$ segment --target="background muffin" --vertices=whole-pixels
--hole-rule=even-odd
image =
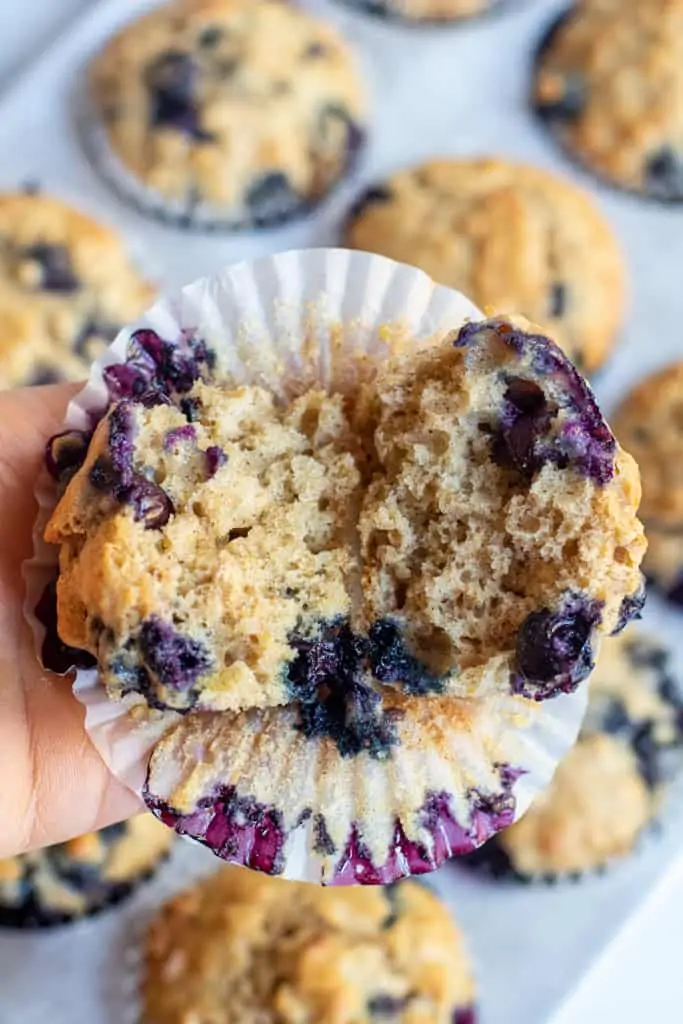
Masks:
[[[36,851],[0,862],[0,926],[23,928],[38,928],[75,921],[104,909],[131,894],[142,880],[148,877],[166,856],[173,840],[173,834],[150,815],[145,814],[130,820],[52,847]]]
[[[514,874],[523,878],[553,877],[594,871],[632,852],[642,831],[658,813],[666,787],[683,769],[683,697],[670,672],[668,651],[657,641],[631,631],[619,638],[606,641],[589,685],[589,709],[578,743],[560,765],[548,790],[534,801],[526,815],[471,856],[470,863],[491,869],[493,873]]]
[[[107,44],[91,66],[92,103],[90,140],[99,166],[122,192],[146,211],[187,226],[228,227],[273,224],[287,219],[320,200],[351,168],[364,138],[365,96],[353,58],[336,30],[292,5],[274,0],[174,0],[130,24]]]
[[[257,1024],[265,1019],[294,1024],[306,1019],[326,1024],[360,1024],[428,1021],[432,1024],[473,1024],[474,982],[461,935],[444,906],[424,887],[408,882],[389,889],[326,888],[265,878],[243,869],[227,868],[166,904],[152,923],[147,937],[142,995],[144,1024],[183,1024],[190,1019],[212,1020],[213,1024]]]
[[[138,318],[152,300],[153,290],[136,272],[126,254],[123,241],[115,231],[49,195],[0,194],[0,388],[65,380],[85,379],[91,363],[114,338],[122,326]]]
[[[683,604],[683,363],[674,363],[643,379],[624,399],[615,414],[614,423],[618,436],[633,454],[640,466],[643,494],[640,511],[645,526],[648,543],[643,568],[651,582],[674,603]]]
[[[591,171],[615,185],[653,199],[676,202],[683,201],[683,0],[580,0],[551,26],[538,48],[532,95],[534,109],[560,142]]]
[[[590,197],[568,181],[542,170],[497,159],[436,161],[405,170],[370,188],[357,202],[346,224],[343,244],[413,264],[443,284],[461,290],[483,309],[519,313],[543,327],[583,372],[591,373],[600,367],[612,350],[624,314],[625,276],[623,260],[613,232]]]

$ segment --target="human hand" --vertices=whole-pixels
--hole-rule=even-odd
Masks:
[[[139,800],[111,775],[84,730],[84,711],[71,694],[71,678],[61,678],[41,669],[36,656],[33,635],[23,615],[24,589],[22,562],[32,554],[32,530],[37,511],[33,490],[42,465],[46,440],[60,429],[67,403],[79,387],[69,384],[0,392],[0,779],[0,858],[65,840],[130,816],[140,809]]]

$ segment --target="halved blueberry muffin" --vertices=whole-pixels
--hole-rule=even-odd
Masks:
[[[51,465],[64,491],[45,536],[61,546],[58,592],[59,629],[63,642],[96,655],[108,694],[142,717],[174,711],[148,765],[144,800],[164,822],[210,846],[219,856],[278,874],[304,828],[323,877],[376,884],[409,872],[427,872],[452,853],[468,851],[515,818],[517,768],[501,751],[501,700],[514,721],[535,715],[537,703],[575,691],[590,672],[602,636],[621,629],[639,609],[643,536],[636,516],[639,488],[636,466],[613,438],[586,383],[552,341],[504,318],[466,324],[424,349],[370,370],[361,384],[331,394],[314,389],[280,400],[259,386],[220,383],[205,343],[190,335],[173,344],[146,330],[132,334],[128,362],[108,369],[105,377],[116,400],[91,438],[64,436],[51,447]],[[474,785],[457,740],[465,735],[485,736]]]
[[[131,265],[120,237],[115,231],[57,199],[41,194],[0,194],[0,388],[47,383],[59,380],[81,380],[87,376],[91,362],[109,345],[123,325],[138,318],[152,300],[153,292]]]
[[[523,878],[555,877],[594,871],[632,852],[641,834],[659,812],[666,787],[683,767],[683,693],[672,676],[667,649],[654,639],[630,631],[622,637],[606,641],[590,683],[589,709],[579,742],[559,766],[550,788],[536,800],[525,816],[464,861],[500,874],[514,874]]]
[[[0,926],[22,928],[42,928],[82,919],[118,902],[134,892],[140,882],[151,875],[167,855],[174,835],[159,824],[152,815],[146,814],[130,820],[52,847],[0,861]]]
[[[85,138],[101,172],[143,211],[188,227],[223,228],[269,225],[289,219],[319,201],[353,166],[363,142],[366,118],[364,92],[352,55],[335,29],[293,5],[272,0],[173,0],[138,19],[116,35],[93,62],[90,75],[91,101]]]
[[[410,881],[387,889],[325,888],[269,879],[241,868],[224,869],[166,904],[150,926],[145,948],[145,967],[141,990],[143,1024],[184,1024],[191,1019],[221,1024],[259,1024],[264,1020],[287,1024],[313,1020],[320,1024],[408,1024],[425,1020],[433,1024],[475,1024],[475,989],[472,971],[459,929],[433,893]]]
[[[671,202],[683,201],[683,0],[579,0],[552,24],[539,45],[531,101],[540,118],[562,145],[594,173],[619,187],[656,200]]]

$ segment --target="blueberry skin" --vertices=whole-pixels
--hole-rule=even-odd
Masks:
[[[506,372],[507,386],[498,424],[491,424],[492,458],[500,464],[515,466],[528,480],[549,462],[561,470],[571,468],[601,487],[614,478],[617,443],[603,417],[592,390],[567,357],[551,339],[515,328],[507,322],[494,319],[467,323],[458,332],[453,346],[460,348],[474,348],[480,341],[487,346],[491,333],[521,361],[529,365],[536,379],[528,379],[521,376],[523,364],[517,376]],[[556,430],[552,428],[562,406],[562,422]]]
[[[139,639],[139,647],[147,669],[163,686],[182,693],[191,689],[200,677],[210,671],[213,666],[213,659],[201,643],[176,631],[173,627],[156,616],[152,616],[142,624]]]
[[[572,693],[594,668],[592,636],[602,617],[602,603],[578,594],[569,596],[558,610],[545,609],[529,614],[521,627],[517,636],[515,667],[511,681],[512,692],[537,701],[549,699],[563,693]]]

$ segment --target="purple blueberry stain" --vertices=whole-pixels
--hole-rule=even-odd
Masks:
[[[189,836],[206,846],[222,859],[271,875],[281,874],[284,867],[284,847],[286,836],[281,810],[246,797],[239,796],[233,786],[219,787],[214,794],[199,801],[196,809],[188,814],[181,814],[151,792],[149,773],[143,791],[143,798],[148,808],[166,825],[181,835]]]
[[[570,594],[557,610],[545,609],[530,613],[522,624],[517,636],[515,666],[511,679],[512,692],[527,698],[539,701],[574,691],[593,669],[594,661],[592,642],[594,632],[602,619],[603,603],[580,594]]]
[[[47,442],[45,452],[45,461],[46,467],[52,479],[64,487],[81,467],[86,457],[92,433],[78,430],[68,430],[55,435]]]
[[[145,667],[153,678],[162,686],[181,693],[191,690],[199,678],[211,670],[213,666],[213,660],[207,650],[200,642],[177,631],[173,626],[156,616],[152,616],[142,624],[138,641],[139,648]]]
[[[228,457],[224,450],[219,446],[210,446],[205,450],[206,470],[208,479],[213,478],[221,467],[227,463]]]
[[[163,447],[164,451],[169,452],[177,449],[186,444],[194,444],[196,441],[196,429],[191,425],[187,424],[179,427],[173,428],[166,432],[163,441]]]
[[[470,1006],[468,1007],[456,1007],[453,1012],[452,1017],[452,1024],[476,1024],[477,1018],[475,1007]]]
[[[89,652],[69,646],[62,641],[58,632],[57,597],[57,584],[53,579],[45,588],[35,608],[35,616],[46,631],[41,647],[40,656],[41,664],[48,670],[60,675],[66,674],[73,669],[88,669],[96,667],[96,660]]]
[[[470,821],[466,826],[458,822],[453,809],[451,795],[445,792],[430,792],[416,815],[421,829],[431,836],[430,846],[408,839],[401,823],[397,820],[386,860],[381,864],[376,864],[362,838],[357,825],[353,825],[343,854],[335,866],[334,884],[353,884],[386,885],[408,875],[419,875],[433,871],[448,858],[469,854],[501,829],[509,826],[515,818],[515,803],[512,788],[522,772],[509,766],[499,766],[500,788],[495,792],[485,794],[478,790],[473,790],[468,794],[471,808]]]

